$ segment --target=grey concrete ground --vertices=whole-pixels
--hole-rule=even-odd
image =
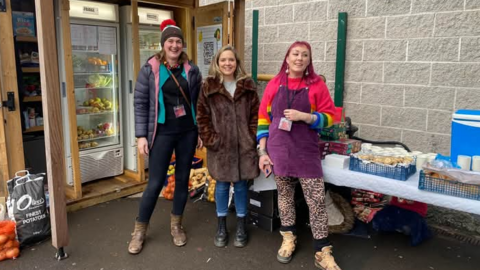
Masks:
[[[251,238],[249,245],[241,250],[230,245],[226,248],[216,248],[213,244],[213,236],[216,225],[213,204],[201,202],[195,204],[188,202],[184,225],[188,231],[189,241],[187,245],[181,248],[173,246],[169,233],[169,222],[170,202],[160,199],[153,217],[144,250],[141,254],[134,256],[127,254],[127,247],[138,205],[138,199],[121,199],[69,214],[70,245],[66,249],[70,256],[67,260],[57,261],[53,258],[55,251],[50,241],[22,250],[21,256],[17,260],[0,262],[0,269],[20,270],[41,269],[93,269],[97,270],[172,269],[178,270],[189,269],[201,270],[206,269],[259,269],[263,270],[274,269],[314,269],[311,235],[307,228],[302,228],[299,233],[298,249],[292,262],[286,266],[276,262],[276,252],[281,242],[278,232],[271,233],[249,226]],[[377,234],[368,239],[339,235],[335,235],[331,237],[335,245],[335,257],[343,270],[461,270],[478,270],[480,266],[480,247],[459,242],[455,240],[438,236],[417,247],[411,247],[407,237],[399,234]],[[229,221],[230,232],[234,230],[234,221],[232,217]]]

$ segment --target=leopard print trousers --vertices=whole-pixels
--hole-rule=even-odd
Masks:
[[[323,178],[298,178],[302,188],[307,205],[309,209],[309,215],[312,232],[314,239],[322,239],[328,237],[328,220],[325,203],[325,190]],[[295,226],[296,214],[294,196],[296,183],[297,178],[289,177],[275,176],[278,194],[278,204],[281,221],[282,226]]]

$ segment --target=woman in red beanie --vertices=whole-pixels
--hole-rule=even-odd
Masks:
[[[140,204],[139,212],[128,248],[129,253],[136,254],[141,252],[150,218],[153,212],[161,190],[164,185],[171,158],[174,150],[176,159],[175,184],[173,207],[171,214],[171,235],[176,246],[182,246],[186,244],[187,240],[185,231],[182,226],[182,218],[188,195],[188,187],[189,175],[196,146],[201,147],[202,143],[198,136],[196,117],[196,105],[202,79],[198,67],[188,60],[188,56],[183,52],[184,42],[182,31],[173,20],[167,20],[161,23],[162,34],[161,39],[162,50],[148,59],[140,71],[136,82],[134,95],[135,117],[135,134],[140,154],[149,156],[149,177],[147,186],[143,194]]]

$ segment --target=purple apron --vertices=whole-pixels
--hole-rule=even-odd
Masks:
[[[310,128],[309,125],[302,121],[296,121],[292,123],[292,127],[290,131],[285,131],[278,128],[281,118],[284,117],[284,110],[288,108],[287,103],[288,91],[297,91],[290,108],[301,112],[311,113],[311,106],[308,95],[308,87],[297,90],[287,90],[286,85],[280,85],[279,89],[273,100],[271,108],[272,122],[269,127],[269,136],[267,140],[267,147],[269,155],[273,163],[273,173],[277,176],[305,178],[321,178],[323,175],[321,164],[320,151],[318,144],[318,132]]]

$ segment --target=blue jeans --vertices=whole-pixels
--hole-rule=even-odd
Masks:
[[[231,183],[229,182],[223,182],[217,181],[216,184],[215,197],[217,212],[217,217],[222,217],[227,216],[228,212],[229,191]],[[234,197],[236,212],[238,217],[245,217],[247,213],[247,203],[248,189],[246,180],[242,180],[234,183]]]

